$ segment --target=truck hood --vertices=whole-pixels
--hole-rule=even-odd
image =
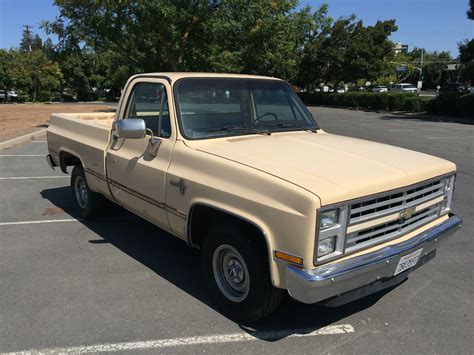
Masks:
[[[410,185],[434,177],[455,171],[455,165],[448,161],[425,154],[384,144],[330,134],[319,130],[318,133],[305,132],[275,133],[270,136],[258,135],[189,141],[186,143],[192,148],[242,164],[267,173],[297,185],[315,194],[320,198],[322,206]]]

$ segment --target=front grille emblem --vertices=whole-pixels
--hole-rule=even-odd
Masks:
[[[416,210],[416,207],[411,207],[401,211],[400,210],[399,218],[402,222],[406,220],[407,219],[411,218],[414,214]]]

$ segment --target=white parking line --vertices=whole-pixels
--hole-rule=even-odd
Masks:
[[[473,138],[473,136],[431,136],[426,138],[431,139],[452,139],[469,138]]]
[[[20,225],[40,224],[51,223],[57,223],[74,222],[81,221],[78,219],[56,219],[54,220],[43,220],[25,221],[5,222],[0,222],[0,226]]]
[[[355,332],[353,326],[349,324],[326,326],[317,330],[305,329],[274,331],[263,331],[252,333],[237,333],[217,335],[164,339],[133,342],[111,343],[70,347],[24,350],[26,351],[6,353],[11,355],[24,354],[39,354],[88,353],[117,352],[120,351],[143,350],[149,350],[165,348],[176,348],[186,346],[210,344],[220,344],[255,341],[260,339],[268,341],[274,341],[283,338],[312,337],[314,336],[346,334]]]
[[[45,157],[45,154],[41,154],[43,155],[0,155],[0,157]]]
[[[66,175],[62,176],[43,176],[25,177],[0,177],[0,180],[20,180],[37,179],[47,179],[66,178],[70,178],[70,176]]]

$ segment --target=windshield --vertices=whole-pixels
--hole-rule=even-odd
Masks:
[[[274,132],[297,130],[313,130],[319,129],[313,117],[287,84],[281,81],[257,79],[201,78],[189,78],[180,80],[175,87],[180,124],[184,136],[190,139],[200,139],[247,134],[270,134]]]

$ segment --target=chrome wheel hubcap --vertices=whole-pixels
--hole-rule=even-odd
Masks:
[[[214,277],[219,288],[226,298],[234,302],[241,302],[246,298],[249,292],[250,282],[248,270],[244,259],[236,249],[229,245],[221,245],[214,251],[213,260],[213,267]]]
[[[81,208],[87,208],[88,203],[88,199],[87,186],[85,181],[82,176],[78,176],[75,181],[75,182],[74,186],[76,199],[78,203]]]

